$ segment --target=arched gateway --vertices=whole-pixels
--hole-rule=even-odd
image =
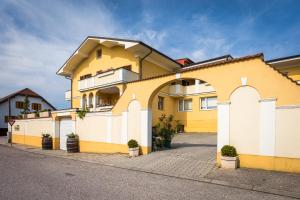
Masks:
[[[275,118],[278,110],[285,106],[299,104],[300,102],[300,87],[294,82],[276,71],[265,63],[262,59],[262,55],[255,55],[255,56],[238,59],[234,59],[229,62],[192,68],[175,73],[158,77],[155,77],[140,81],[134,81],[127,84],[127,87],[121,98],[113,109],[113,113],[122,113],[128,109],[122,105],[128,105],[133,98],[140,103],[142,112],[141,119],[142,126],[141,131],[142,138],[148,138],[141,143],[145,153],[151,152],[152,116],[152,105],[153,99],[163,87],[177,80],[191,79],[202,80],[212,85],[217,93],[217,119],[218,123],[217,127],[218,141],[218,161],[220,157],[219,153],[222,146],[226,144],[231,144],[242,148],[238,149],[242,166],[258,166],[251,163],[251,155],[262,161],[260,168],[274,168],[274,159],[268,167],[262,163],[270,156],[276,157],[276,150],[275,137],[282,133],[275,133],[276,125]],[[247,110],[256,110],[254,115],[259,118],[254,122],[257,125],[251,129],[252,122],[248,116]],[[251,141],[253,146],[245,150],[241,147],[250,141],[240,139],[244,137],[247,138],[250,133],[254,135]],[[239,123],[243,123],[247,125],[244,130],[243,127],[235,128]],[[238,91],[243,91],[242,98],[236,98]],[[253,91],[256,91],[257,96],[253,98]],[[251,103],[246,102],[252,98]],[[241,108],[240,112],[236,110]],[[251,106],[246,108],[243,106]]]

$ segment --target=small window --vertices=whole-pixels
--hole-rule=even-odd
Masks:
[[[24,107],[24,102],[20,101],[16,101],[16,108],[19,109],[23,109]]]
[[[101,59],[102,55],[102,49],[99,49],[96,51],[96,55],[97,59]]]
[[[192,99],[182,99],[180,100],[179,101],[179,111],[192,111]]]
[[[37,103],[32,103],[31,107],[32,107],[33,110],[41,110],[41,104]]]
[[[217,107],[217,97],[203,97],[205,98],[201,98],[200,106],[201,104],[201,110],[207,110],[216,109]]]
[[[159,110],[163,110],[164,108],[164,97],[158,96],[158,108]]]

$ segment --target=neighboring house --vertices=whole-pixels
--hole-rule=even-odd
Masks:
[[[30,111],[37,111],[46,109],[55,110],[55,108],[47,101],[44,98],[33,91],[27,88],[21,90],[8,95],[0,99],[0,135],[5,135],[7,134],[8,126],[8,122],[9,118],[13,119],[17,119],[23,109],[24,101],[24,99],[27,95],[30,102],[30,103],[29,107]]]
[[[72,132],[79,135],[81,152],[128,152],[127,143],[129,139],[136,139],[140,145],[142,154],[150,153],[152,145],[152,129],[156,124],[161,114],[172,114],[185,132],[208,132],[218,134],[217,149],[217,162],[220,163],[220,150],[223,145],[229,144],[235,146],[239,154],[240,166],[294,172],[300,172],[299,130],[300,108],[300,91],[299,80],[300,56],[296,56],[268,61],[264,60],[263,54],[258,54],[237,58],[227,55],[198,62],[194,62],[187,58],[175,60],[158,51],[141,41],[91,36],[86,38],[59,70],[57,74],[65,77],[71,80],[71,88],[65,94],[67,100],[71,101],[71,109],[54,111],[49,118],[17,120],[13,128],[13,142],[36,146],[40,146],[41,133],[47,132],[52,135],[55,148],[66,150],[66,135]],[[75,109],[86,109],[90,110],[83,119],[78,119]]]

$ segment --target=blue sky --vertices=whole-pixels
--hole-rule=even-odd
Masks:
[[[259,0],[215,1],[211,0],[185,1],[161,1],[157,0],[141,1],[126,0],[91,1],[77,1],[33,0],[29,1],[1,0],[0,5],[0,96],[4,96],[9,93],[23,88],[28,87],[39,93],[60,109],[68,106],[64,99],[64,92],[69,89],[70,83],[65,78],[57,76],[55,73],[87,35],[116,37],[141,40],[154,47],[173,58],[188,57],[196,61],[202,60],[227,54],[231,54],[235,57],[261,52],[265,54],[265,59],[269,59],[297,54],[300,54],[300,1],[294,0]]]

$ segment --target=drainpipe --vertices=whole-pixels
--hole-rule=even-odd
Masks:
[[[73,102],[72,101],[73,97],[72,99],[73,94],[72,96],[72,90],[73,80],[71,76],[69,77],[67,77],[65,78],[71,81],[71,87],[70,92],[71,90],[71,95],[70,100],[71,98],[70,102],[71,100],[71,108],[73,108]]]
[[[150,52],[144,56],[144,57],[139,60],[139,80],[143,79],[142,78],[142,66],[143,60],[151,54],[153,50],[151,49],[153,48],[149,48],[150,50]]]

